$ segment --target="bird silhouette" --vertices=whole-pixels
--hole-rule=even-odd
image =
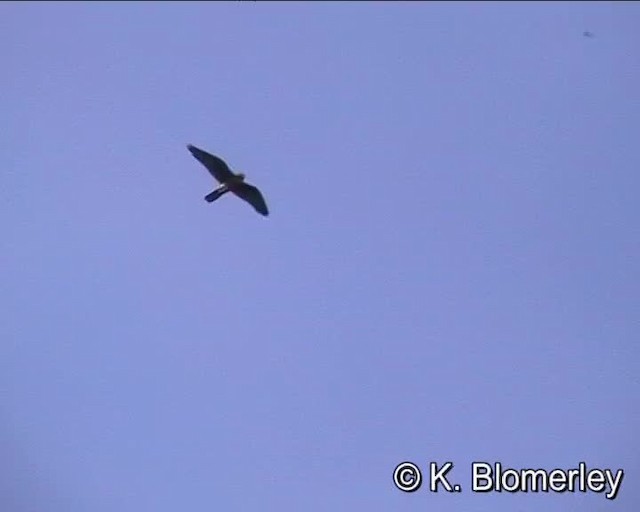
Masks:
[[[196,159],[207,168],[210,173],[220,184],[217,188],[205,196],[206,202],[213,202],[225,194],[230,192],[252,205],[257,212],[264,216],[268,216],[269,212],[264,198],[259,189],[245,181],[245,175],[242,173],[234,173],[222,159],[194,146],[190,144],[186,147]]]

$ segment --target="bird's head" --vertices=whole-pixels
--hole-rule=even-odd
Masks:
[[[240,172],[236,174],[237,178],[241,181],[244,181],[245,177],[245,174],[241,172]]]

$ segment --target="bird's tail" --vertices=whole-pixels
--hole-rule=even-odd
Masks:
[[[218,188],[207,195],[205,196],[205,200],[210,203],[214,201],[220,197],[226,192],[227,192],[227,189],[223,188]]]

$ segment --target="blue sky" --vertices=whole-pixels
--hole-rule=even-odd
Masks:
[[[637,510],[639,460],[640,219],[638,201],[640,158],[640,3],[253,3],[4,3],[0,4],[0,55],[3,66],[0,207],[2,296],[0,302],[0,505],[10,511],[341,510],[538,511]],[[592,467],[627,471],[616,501],[595,493],[477,494],[469,490],[472,461],[500,462],[510,468],[574,468],[582,460]],[[202,199],[216,184],[185,147],[188,142],[221,156],[263,190],[272,214],[265,219],[233,196],[208,204]],[[399,492],[391,480],[395,466],[406,459],[421,465],[452,461],[461,493]]]

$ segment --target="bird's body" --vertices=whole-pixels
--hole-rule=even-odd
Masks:
[[[206,167],[211,174],[220,184],[217,188],[205,197],[206,202],[212,202],[228,192],[230,192],[251,204],[258,213],[267,216],[269,213],[266,203],[260,191],[255,187],[245,182],[245,175],[242,173],[233,173],[223,160],[192,145],[187,145],[188,149],[195,158]]]

